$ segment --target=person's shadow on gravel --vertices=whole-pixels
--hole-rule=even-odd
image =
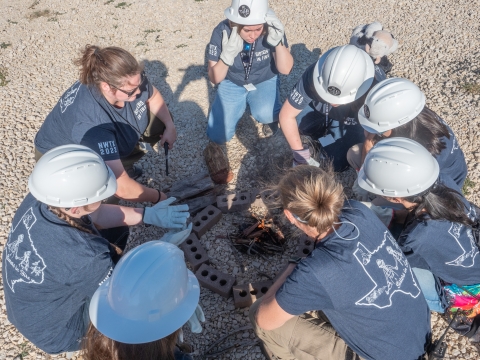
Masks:
[[[200,148],[202,152],[208,141],[205,130],[206,119],[205,114],[202,108],[197,102],[190,100],[179,100],[185,89],[191,82],[208,77],[206,70],[203,65],[192,65],[180,70],[185,72],[181,82],[174,92],[167,81],[168,75],[168,69],[163,62],[156,60],[144,61],[145,71],[149,80],[159,91],[167,104],[170,111],[172,113],[178,136],[178,140],[182,139],[183,147],[191,141],[196,141],[187,151],[183,150],[186,158],[181,160],[190,164],[194,168],[189,168],[189,173],[197,173],[204,171],[203,160],[203,155],[198,153],[197,149]],[[165,185],[165,181],[169,181],[176,177],[165,178],[164,164],[155,164],[155,167],[160,167],[162,176],[153,179],[161,185]],[[172,159],[170,174],[175,175],[174,159]],[[177,153],[178,149],[175,147],[172,151]],[[159,148],[159,153],[163,154],[163,150]],[[202,145],[198,146],[199,141]]]
[[[280,129],[274,137],[270,138],[264,138],[260,136],[253,119],[248,111],[246,111],[239,123],[236,133],[237,138],[245,147],[247,151],[242,160],[237,176],[237,183],[240,183],[242,189],[236,188],[242,191],[248,182],[253,187],[262,187],[267,184],[275,182],[279,175],[284,169],[292,166],[292,157],[290,149]],[[320,48],[314,48],[312,51],[308,50],[304,43],[299,44],[293,44],[291,47],[291,53],[294,59],[294,67],[289,75],[280,75],[280,98],[282,104],[307,67],[317,61],[321,54]]]

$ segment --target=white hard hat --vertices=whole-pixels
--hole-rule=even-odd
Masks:
[[[268,0],[232,0],[231,6],[227,8],[224,12],[225,16],[231,21],[240,25],[254,25],[261,24],[265,23],[265,17],[269,9],[268,6]]]
[[[96,152],[82,145],[71,144],[57,147],[44,154],[36,164],[28,180],[28,186],[32,195],[39,201],[52,206],[61,207],[72,207],[88,205],[105,199],[115,194],[117,187],[115,175]]]
[[[331,49],[321,56],[316,65],[313,74],[313,81],[316,91],[320,97],[328,103],[341,105],[350,103],[361,97],[368,91],[374,80],[374,65],[372,60],[366,52],[352,45],[346,45],[337,47]]]
[[[400,78],[389,78],[378,83],[372,88],[366,98],[364,106],[359,110],[358,115],[359,121],[366,130],[371,133],[382,133],[404,124],[412,120],[423,110],[426,100],[424,93],[412,82],[406,79]]]
[[[360,187],[374,194],[390,197],[409,197],[420,193],[430,188],[436,181],[439,175],[439,166],[437,160],[432,156],[430,152],[417,142],[413,140],[405,138],[396,137],[382,140],[375,145],[368,153],[358,175],[358,183]]]
[[[200,287],[198,281],[192,272],[187,269],[182,251],[175,245],[161,241],[150,241],[135,248],[122,257],[116,266],[110,278],[100,285],[91,299],[89,310],[90,321],[103,334],[112,339],[123,343],[134,344],[151,342],[168,336],[183,326],[193,314],[199,302]]]

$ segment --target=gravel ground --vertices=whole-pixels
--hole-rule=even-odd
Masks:
[[[129,49],[137,58],[145,60],[148,76],[165,98],[175,118],[179,136],[175,148],[170,155],[171,176],[165,178],[164,157],[155,153],[148,154],[140,163],[145,172],[143,183],[165,188],[180,179],[206,169],[202,154],[207,141],[205,133],[206,116],[215,91],[207,78],[205,63],[205,48],[215,25],[223,19],[223,11],[231,0],[132,0],[125,2],[118,0],[84,1],[30,0],[0,3],[0,105],[1,184],[0,209],[0,250],[4,246],[13,214],[27,192],[27,178],[33,167],[33,138],[45,117],[65,90],[77,79],[77,70],[71,61],[85,44],[114,45]],[[427,93],[427,105],[443,116],[453,129],[466,156],[469,169],[469,199],[480,203],[476,197],[480,180],[480,155],[476,143],[480,134],[479,97],[479,2],[463,0],[449,1],[438,0],[314,1],[271,0],[270,4],[284,23],[295,62],[292,74],[282,78],[282,99],[307,66],[330,47],[347,43],[352,29],[359,24],[378,20],[399,39],[400,48],[390,60],[395,64],[391,75],[406,77],[418,84]],[[259,126],[248,116],[243,117],[235,138],[226,147],[236,177],[227,190],[245,190],[274,177],[276,166],[290,161],[283,136],[265,139]],[[243,222],[248,213],[224,216],[222,221],[201,239],[215,267],[222,271],[236,274],[238,283],[261,280],[258,271],[273,275],[281,268],[296,245],[293,239],[289,245],[287,253],[264,260],[234,254],[225,235]],[[185,334],[200,354],[216,339],[248,323],[246,309],[234,309],[232,298],[227,300],[207,290],[202,290],[201,300],[207,319],[202,335]],[[21,353],[24,359],[43,359],[48,357],[21,336],[7,320],[3,296],[0,290],[0,360],[11,359]],[[447,359],[476,359],[479,355],[464,339],[449,333]],[[258,346],[247,344],[215,358],[222,359],[263,359]],[[129,247],[160,237],[159,229],[139,227],[133,229]],[[239,332],[232,340],[254,344],[255,338],[251,332]],[[433,315],[432,322],[434,332],[437,336],[445,327],[444,321]],[[353,183],[354,171],[348,171],[340,175],[347,188]],[[242,262],[246,264],[246,272],[240,272]],[[77,353],[72,358],[82,358]],[[60,355],[51,358],[64,358]]]

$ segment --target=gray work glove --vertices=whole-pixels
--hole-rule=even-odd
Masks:
[[[371,209],[387,228],[389,226],[393,218],[394,210],[390,208],[382,207],[374,205],[370,202],[362,202],[362,203]]]
[[[182,229],[186,227],[186,220],[190,215],[188,211],[189,208],[187,204],[168,206],[177,199],[171,196],[170,198],[160,202],[154,206],[145,208],[143,218],[143,222],[146,224],[150,224],[164,228],[175,229]]]
[[[366,190],[360,187],[358,183],[358,178],[357,178],[354,183],[352,187],[352,190],[355,196],[356,200],[364,202],[368,202],[372,200],[375,197],[370,198],[370,193]]]
[[[220,55],[220,58],[226,65],[231,66],[233,65],[235,57],[239,54],[243,47],[243,40],[240,36],[237,31],[237,27],[233,27],[229,38],[226,31],[227,30],[223,30],[222,41],[222,51]]]
[[[196,310],[187,322],[189,326],[192,333],[201,333],[202,331],[202,327],[200,323],[201,322],[205,322],[205,316],[203,311],[200,305],[198,303]]]
[[[284,27],[273,11],[273,10],[269,9],[265,17],[265,20],[268,26],[268,30],[267,43],[270,45],[275,47],[281,43],[283,44],[284,34]]]
[[[308,148],[304,148],[303,150],[292,150],[293,152],[293,167],[298,166],[296,165],[307,164],[313,166],[319,167],[320,165],[316,160],[311,157],[310,152]]]
[[[179,246],[185,241],[190,234],[192,229],[192,223],[190,223],[186,229],[178,231],[179,230],[171,230],[164,234],[158,241],[162,241],[170,243],[174,245]]]

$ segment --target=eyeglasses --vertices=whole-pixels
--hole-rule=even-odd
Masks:
[[[112,85],[110,85],[110,86],[123,93],[130,97],[141,87],[144,82],[146,78],[145,74],[143,71],[141,74],[141,79],[140,84],[130,91],[126,91]]]

